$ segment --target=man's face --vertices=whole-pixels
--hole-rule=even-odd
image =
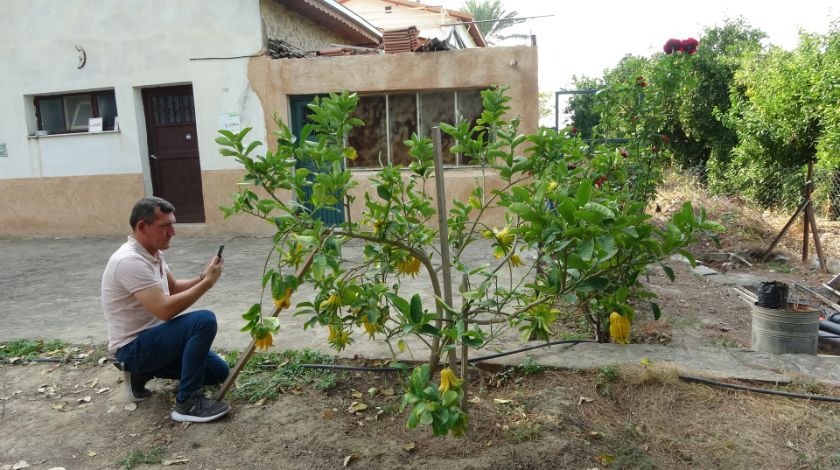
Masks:
[[[159,208],[155,208],[155,218],[152,224],[149,224],[144,227],[145,234],[150,246],[156,250],[164,250],[169,248],[171,239],[175,236],[174,224],[176,220],[174,213],[163,213]]]

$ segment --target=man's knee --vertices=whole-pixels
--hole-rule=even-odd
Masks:
[[[217,331],[217,322],[215,314],[209,310],[197,310],[199,311],[192,312],[188,315],[194,326],[198,330],[211,331],[214,336]]]

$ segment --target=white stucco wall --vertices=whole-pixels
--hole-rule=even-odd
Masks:
[[[29,0],[24,2],[2,1],[3,13],[0,17],[0,84],[0,144],[5,143],[8,156],[0,159],[0,179],[140,173],[148,166],[144,116],[140,90],[146,87],[185,84],[193,84],[202,170],[239,168],[233,160],[220,158],[214,141],[219,124],[219,112],[238,112],[242,117],[242,127],[255,126],[255,135],[264,135],[263,109],[247,83],[248,58],[196,60],[257,54],[262,46],[259,0],[78,0],[71,2],[56,0]],[[114,88],[121,129],[114,133],[29,137],[36,129],[32,96],[94,90]],[[79,57],[75,44],[83,47],[88,58],[85,66],[78,69]]]

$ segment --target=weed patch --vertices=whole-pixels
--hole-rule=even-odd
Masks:
[[[149,465],[153,465],[162,463],[162,457],[164,453],[164,449],[160,448],[155,448],[146,453],[140,449],[135,449],[127,456],[123,459],[117,462],[121,468],[128,470],[135,468],[135,466],[144,464]]]
[[[337,373],[327,370],[303,367],[308,364],[330,364],[335,363],[333,357],[317,351],[307,350],[287,350],[280,353],[258,353],[251,357],[236,382],[236,388],[231,392],[234,398],[251,403],[261,400],[275,399],[280,395],[290,390],[298,390],[307,386],[312,386],[322,392],[333,390],[338,384],[341,373]],[[226,360],[231,364],[236,362],[238,353],[226,354]]]

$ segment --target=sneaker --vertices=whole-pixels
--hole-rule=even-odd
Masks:
[[[126,392],[129,399],[134,402],[139,402],[147,399],[152,395],[151,391],[145,388],[145,384],[153,377],[144,373],[134,373],[126,371],[123,371],[123,375]]]
[[[175,408],[171,413],[171,417],[174,421],[183,422],[198,422],[200,423],[213,421],[229,413],[230,407],[228,403],[207,398],[202,395],[198,395],[182,403],[176,402]]]

